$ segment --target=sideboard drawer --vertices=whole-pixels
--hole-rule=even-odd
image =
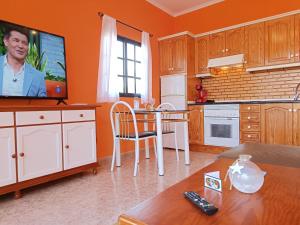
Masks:
[[[13,112],[0,112],[0,127],[7,126],[13,126],[14,124],[14,119]]]
[[[24,112],[16,112],[16,125],[28,125],[41,124],[56,123],[60,123],[61,121],[61,115],[60,111],[28,111]]]
[[[95,110],[65,110],[63,111],[62,112],[62,121],[65,122],[71,122],[84,121],[88,121],[95,120]]]

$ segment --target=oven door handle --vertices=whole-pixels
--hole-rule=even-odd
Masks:
[[[206,117],[206,119],[215,120],[239,120],[239,118],[235,118],[237,117],[233,118],[222,118],[210,117]]]

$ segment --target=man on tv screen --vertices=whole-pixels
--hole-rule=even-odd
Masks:
[[[5,55],[0,56],[0,95],[5,96],[20,96],[43,97],[47,97],[47,95],[44,77],[46,76],[41,72],[32,67],[31,65],[25,62],[28,53],[29,43],[29,32],[27,29],[11,26],[5,30],[3,38],[3,42],[7,51]]]

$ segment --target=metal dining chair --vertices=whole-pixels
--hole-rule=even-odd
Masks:
[[[116,157],[116,142],[122,140],[131,141],[135,141],[135,151],[134,172],[134,176],[137,175],[139,159],[139,141],[152,138],[158,137],[155,131],[150,131],[138,132],[137,119],[133,109],[129,104],[123,101],[118,101],[113,104],[110,111],[110,117],[112,128],[114,142],[113,145],[113,154],[112,158],[111,171],[113,171]]]
[[[177,139],[176,126],[176,122],[171,123],[171,119],[174,119],[174,116],[176,115],[172,114],[165,113],[163,114],[162,115],[162,134],[165,135],[173,135],[175,144],[176,154],[176,160],[179,161],[178,144]],[[169,103],[162,103],[155,109],[160,110],[176,110],[176,108],[173,104]],[[154,139],[154,145],[155,155],[157,154],[156,151],[156,144]]]

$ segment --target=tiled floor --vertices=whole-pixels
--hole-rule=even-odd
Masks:
[[[102,160],[98,174],[87,173],[82,175],[77,175],[27,190],[22,198],[18,200],[14,200],[12,195],[7,195],[0,197],[0,225],[64,225],[68,224],[77,225],[110,225],[116,223],[118,216],[143,201],[153,196],[205,166],[211,163],[216,159],[216,155],[193,152],[191,152],[191,165],[185,167],[183,152],[180,152],[180,160],[177,164],[175,157],[175,152],[171,150],[166,150],[164,154],[165,158],[165,176],[158,176],[155,157],[151,154],[151,159],[147,160],[141,157],[138,177],[133,177],[133,154],[127,154],[122,156],[122,168],[116,168],[112,174],[110,171],[110,160]]]

